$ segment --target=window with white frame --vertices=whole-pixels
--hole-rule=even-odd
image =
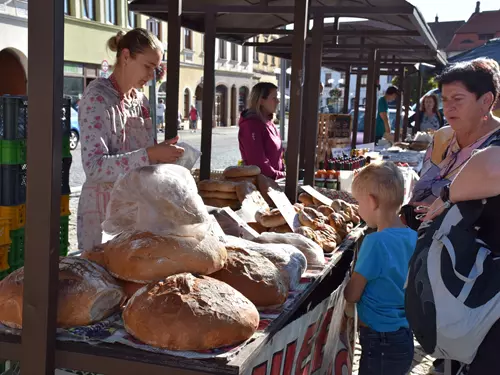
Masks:
[[[128,18],[127,16],[128,23],[128,27],[131,28],[135,28],[137,23],[136,20],[136,16],[134,12],[130,11],[128,11]]]
[[[160,36],[161,32],[161,26],[159,21],[155,19],[151,18],[147,20],[146,24],[147,30],[157,37],[157,38],[161,40]]]
[[[183,28],[184,44],[184,49],[191,50],[193,50],[193,35],[192,31],[186,28]]]
[[[68,15],[70,14],[70,7],[69,0],[64,0],[64,12],[67,16]]]
[[[96,0],[81,0],[82,16],[90,20],[96,20]]]
[[[107,23],[113,24],[117,24],[117,16],[116,18],[117,12],[117,0],[105,0],[106,8],[106,19]]]
[[[227,58],[227,42],[223,40],[219,39],[219,59],[224,60],[228,59]]]
[[[249,47],[243,46],[242,49],[242,63],[248,63],[248,57]]]
[[[230,56],[231,61],[238,61],[238,49],[236,44],[235,43],[231,43],[231,58]]]

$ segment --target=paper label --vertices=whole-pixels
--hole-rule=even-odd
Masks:
[[[322,194],[320,193],[312,187],[308,185],[304,185],[306,186],[301,186],[301,189],[315,198],[320,202],[325,205],[330,206],[333,202],[333,201]]]
[[[216,219],[214,215],[210,215],[211,221],[212,219],[211,228],[212,234],[216,237],[223,241],[225,236],[225,234],[220,225]]]
[[[274,190],[270,190],[268,193],[269,197],[271,198],[282,215],[290,228],[294,231],[301,226],[298,218],[298,214],[296,212],[294,206],[290,202],[285,193],[278,191]]]
[[[258,237],[259,237],[259,233],[252,228],[231,209],[232,208],[226,207],[222,210],[227,213],[229,217],[231,217],[242,229],[247,236],[244,236],[245,239],[254,239]]]

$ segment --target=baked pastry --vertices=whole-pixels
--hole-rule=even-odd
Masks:
[[[229,181],[221,180],[203,180],[198,183],[198,189],[200,192],[203,191],[211,192],[215,191],[220,192],[232,192],[234,193],[236,189],[237,183]]]
[[[286,225],[286,221],[278,209],[272,209],[274,210],[266,211],[262,210],[257,212],[255,215],[256,221],[263,226],[267,228],[273,228],[281,226]]]
[[[253,165],[249,166],[231,166],[226,168],[223,173],[224,177],[228,178],[251,177],[259,175],[261,172],[260,167]]]

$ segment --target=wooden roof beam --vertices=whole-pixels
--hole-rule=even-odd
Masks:
[[[377,29],[371,30],[354,30],[325,30],[324,35],[331,36],[365,37],[383,36],[394,37],[415,37],[420,36],[419,32],[415,30],[381,30]],[[243,35],[247,34],[280,35],[293,35],[294,30],[278,29],[252,28],[239,28],[235,29],[231,28],[218,28],[216,33],[221,35],[228,34],[237,35],[239,34]],[[307,36],[313,36],[310,31]]]
[[[323,45],[324,51],[332,52],[344,50],[357,50],[361,49],[368,50],[376,49],[380,50],[397,51],[421,51],[430,50],[428,46],[424,45],[387,44],[343,44],[335,45],[330,43],[326,43]],[[292,51],[292,46],[287,44],[269,43],[259,43],[253,42],[251,43],[244,43],[244,46],[255,47],[260,47],[257,52],[267,53]]]

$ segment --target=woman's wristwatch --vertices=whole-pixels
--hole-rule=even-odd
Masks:
[[[440,197],[443,202],[444,203],[449,205],[453,204],[452,203],[450,199],[450,184],[443,186],[440,193]]]

